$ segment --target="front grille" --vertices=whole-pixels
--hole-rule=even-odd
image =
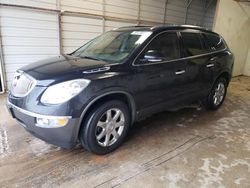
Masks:
[[[11,87],[11,94],[16,97],[23,97],[27,95],[32,90],[35,85],[35,80],[31,77],[25,73],[18,71],[20,72],[16,72],[13,79]]]

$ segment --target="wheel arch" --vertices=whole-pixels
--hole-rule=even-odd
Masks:
[[[229,83],[231,78],[231,74],[229,72],[225,71],[223,72],[218,76],[216,80],[217,80],[222,77],[226,79],[228,85],[228,83]]]
[[[222,72],[217,76],[212,85],[213,86],[219,78],[224,77],[226,80],[228,85],[231,79],[231,75],[228,71],[224,71]]]
[[[91,100],[87,106],[83,111],[80,117],[80,123],[78,132],[78,134],[80,130],[83,122],[85,121],[85,119],[91,111],[93,109],[97,106],[109,100],[120,100],[127,104],[130,112],[131,118],[131,123],[132,125],[135,121],[136,117],[136,107],[135,102],[133,97],[130,93],[123,91],[112,91],[103,94]]]
[[[217,106],[212,106],[215,104],[211,104],[211,96],[215,95],[212,92],[215,85],[220,78],[225,78],[228,86],[229,83],[231,78],[231,74],[229,72],[225,71],[224,71],[219,74],[218,75],[215,79],[213,83],[211,88],[210,89],[208,94],[206,98],[203,102],[204,102],[206,108],[210,110],[215,110],[219,108],[223,102],[225,98],[226,92],[225,90],[224,98],[222,102],[222,103]],[[227,87],[226,85],[226,89],[227,91]]]

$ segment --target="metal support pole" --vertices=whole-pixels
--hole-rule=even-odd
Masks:
[[[185,15],[184,21],[185,25],[187,22],[188,10],[193,0],[187,0],[186,3],[187,3]]]
[[[214,15],[213,22],[212,30],[214,30],[218,15],[219,6],[220,2],[220,0],[216,0],[216,4],[215,11]]]
[[[62,54],[63,52],[62,35],[62,25],[61,21],[62,23],[61,17],[61,13],[58,13],[58,35],[59,49],[59,53]]]
[[[59,10],[60,10],[61,6],[61,2],[60,1],[62,0],[56,0],[56,9]]]
[[[206,12],[207,0],[202,0],[203,2],[203,14],[201,18],[200,19],[200,26],[204,26],[204,23]]]
[[[60,0],[56,0],[56,9],[59,10],[58,15],[57,13],[58,21],[58,37],[59,53],[61,54],[63,53],[63,49],[62,38],[62,25],[61,21],[62,23],[61,16],[61,12],[60,8],[61,10],[60,4]]]
[[[205,17],[207,13],[208,10],[212,4],[214,0],[210,0],[210,1],[205,0],[205,4],[204,11],[203,15],[201,19],[201,25],[204,26],[205,21]]]
[[[138,9],[137,22],[138,27],[140,24],[140,19],[141,5],[141,0],[139,0],[138,3]]]
[[[0,90],[0,93],[3,93],[5,92],[5,88],[7,88],[7,82],[5,72],[6,74],[5,69],[4,59],[3,52],[2,40],[1,31],[1,27],[0,30],[0,77],[2,89],[2,92]]]
[[[165,1],[164,12],[164,18],[163,21],[165,25],[166,22],[166,18],[167,10],[168,0]]]
[[[102,18],[102,31],[104,34],[105,30],[105,26],[106,24],[105,23],[106,19],[105,21],[106,11],[105,7],[106,5],[106,1],[104,0],[102,0],[102,13],[103,17]]]

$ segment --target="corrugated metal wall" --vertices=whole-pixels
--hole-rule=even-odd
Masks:
[[[102,24],[103,24],[101,19],[86,18],[77,16],[68,16],[66,15],[61,17],[62,25],[61,24],[62,30],[62,36],[63,52],[65,53],[69,53],[73,51],[87,42],[91,39],[99,35],[103,32]]]
[[[136,25],[135,23],[129,22],[115,21],[111,21],[107,20],[107,22],[106,20],[104,24],[105,26],[105,31],[107,31],[117,28],[126,26],[131,25],[129,26]]]
[[[56,14],[52,14],[34,11],[12,8],[0,8],[1,41],[2,39],[3,57],[5,64],[5,69],[7,80],[8,86],[10,82],[16,69],[23,66],[43,58],[59,54],[59,47],[58,22],[58,18]]]
[[[152,21],[153,22],[164,23],[165,5],[166,0],[157,0],[157,4],[155,0],[143,0],[141,1],[140,10],[140,14],[139,14],[141,19],[144,20]]]
[[[210,5],[209,3],[208,3],[205,11],[203,19],[203,23],[202,26],[203,26],[207,28],[213,28],[214,20],[215,13],[217,4],[217,1],[211,1]]]
[[[6,4],[21,5],[34,7],[45,8],[52,9],[56,9],[57,7],[57,0],[0,0],[0,2]]]
[[[166,23],[203,25],[209,28],[212,28],[215,9],[216,4],[216,0],[123,0],[0,0],[1,5],[0,10],[0,23],[1,39],[3,55],[4,65],[6,79],[9,84],[16,69],[40,59],[59,54],[60,50],[64,53],[69,53],[103,32],[119,27],[130,25],[152,25]],[[206,4],[210,5],[204,12]],[[23,6],[21,7],[12,7],[9,5],[16,6]],[[186,7],[190,3],[189,8]]]
[[[130,19],[137,19],[138,13],[139,4],[139,0],[106,0],[104,1],[105,7],[105,16],[116,17]],[[155,4],[158,4],[158,2],[155,2]]]
[[[196,25],[202,25],[203,14],[205,10],[203,1],[197,0],[193,0],[189,7],[188,8],[188,12],[187,16],[186,21],[187,24]]]
[[[168,0],[167,6],[166,9],[166,14],[165,21],[168,23],[172,23],[181,24],[185,23],[185,19],[186,11],[187,4],[182,0]]]
[[[186,23],[189,24],[203,26],[208,28],[212,28],[213,26],[213,22],[215,11],[217,1],[206,1],[204,4],[204,0],[203,1],[199,0],[193,0],[188,9],[187,19]],[[201,8],[202,7],[204,8]]]
[[[103,13],[103,9],[102,0],[61,0],[59,1],[58,2],[59,8],[62,10],[73,11],[78,12],[82,12],[91,14],[95,14],[102,15]]]

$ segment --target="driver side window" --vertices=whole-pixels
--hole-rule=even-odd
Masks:
[[[140,59],[140,63],[148,63],[161,62],[173,60],[180,58],[179,51],[179,42],[178,38],[177,33],[171,33],[167,32],[162,34],[161,34],[154,38],[141,55]]]

